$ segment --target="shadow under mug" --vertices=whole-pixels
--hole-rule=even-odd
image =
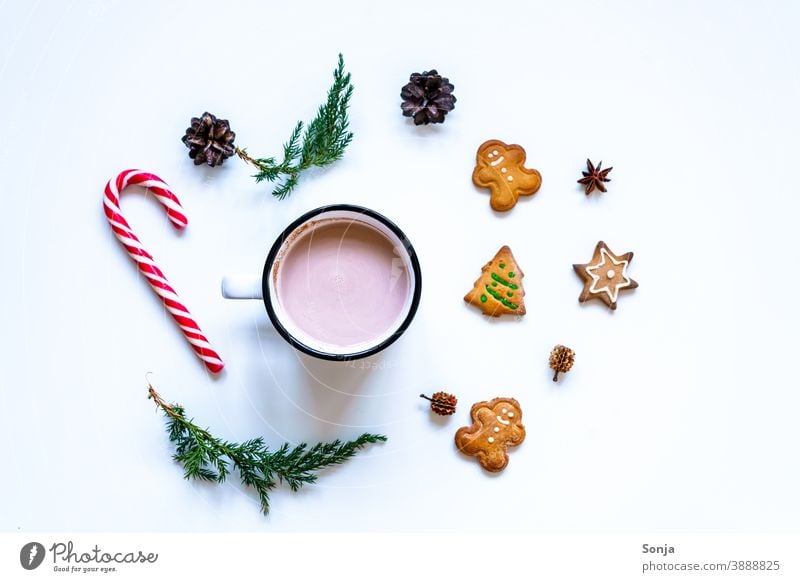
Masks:
[[[282,337],[295,348],[309,355],[326,360],[347,361],[368,357],[381,351],[396,341],[408,327],[416,314],[421,294],[421,272],[418,257],[408,238],[391,220],[368,208],[346,204],[335,204],[321,207],[307,212],[284,229],[270,249],[259,281],[258,277],[225,277],[222,281],[222,295],[229,299],[262,299],[271,322]],[[385,258],[391,262],[392,283],[405,282],[407,288],[403,303],[390,325],[362,341],[341,345],[320,339],[302,325],[288,312],[285,297],[288,292],[282,288],[281,270],[294,246],[308,244],[307,254],[314,252],[310,242],[306,240],[323,226],[354,225],[367,228],[381,237],[381,247],[385,242],[392,255]],[[357,257],[348,257],[356,268],[365,268],[357,263]],[[344,280],[342,284],[353,290],[354,282]],[[343,274],[333,273],[329,276],[346,278]]]

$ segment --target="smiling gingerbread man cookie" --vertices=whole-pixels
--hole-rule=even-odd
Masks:
[[[514,207],[520,195],[531,195],[537,192],[541,185],[541,175],[537,170],[524,167],[526,156],[525,150],[520,146],[515,144],[509,145],[499,140],[490,140],[485,142],[479,147],[476,158],[476,165],[473,171],[472,178],[474,184],[479,187],[491,189],[490,204],[495,211],[507,211]]]
[[[472,426],[459,428],[455,436],[455,444],[462,453],[477,457],[483,468],[491,472],[500,472],[507,466],[509,459],[507,447],[519,445],[525,439],[525,429],[521,422],[522,412],[519,404],[514,398],[495,398],[491,400],[479,402],[473,405],[470,412],[473,422]]]

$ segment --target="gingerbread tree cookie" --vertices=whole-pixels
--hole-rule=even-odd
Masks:
[[[638,283],[629,277],[627,271],[629,264],[633,257],[633,252],[629,252],[619,256],[614,254],[603,241],[598,241],[591,262],[586,264],[573,264],[574,271],[584,280],[584,288],[578,300],[582,303],[595,298],[604,302],[612,310],[616,310],[619,291],[625,289],[633,289],[638,287]]]
[[[491,400],[479,402],[473,405],[470,412],[473,424],[459,429],[455,436],[455,444],[462,453],[477,457],[483,468],[492,472],[499,472],[507,466],[509,459],[507,447],[519,445],[525,438],[525,429],[521,422],[522,412],[519,404],[514,398],[495,398]]]
[[[525,293],[522,284],[523,273],[517,264],[509,246],[503,246],[497,253],[494,258],[483,266],[481,276],[475,281],[473,289],[466,294],[465,301],[478,307],[487,315],[498,316],[505,314],[524,315],[526,312],[523,298]]]
[[[473,171],[472,178],[474,184],[479,187],[488,188],[491,194],[490,199],[490,205],[496,211],[508,211],[516,205],[520,195],[531,195],[537,192],[541,185],[541,175],[537,170],[524,167],[526,156],[525,150],[520,146],[515,144],[509,145],[499,140],[489,140],[480,145],[476,157],[476,165]]]

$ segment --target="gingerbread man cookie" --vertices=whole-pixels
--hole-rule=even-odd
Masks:
[[[603,241],[598,241],[591,262],[586,264],[573,264],[574,271],[584,280],[584,288],[578,300],[582,303],[595,298],[602,301],[612,310],[616,310],[619,291],[625,289],[635,289],[639,284],[628,276],[627,271],[629,264],[633,257],[633,251],[618,256],[613,253]]]
[[[524,315],[526,311],[523,298],[525,294],[522,284],[523,273],[517,264],[509,246],[503,246],[496,254],[493,259],[482,267],[482,274],[475,282],[472,290],[468,292],[464,298],[466,302],[479,307],[485,315],[498,316],[506,314]]]
[[[525,439],[525,429],[521,422],[522,412],[519,404],[514,398],[495,398],[491,400],[479,402],[473,405],[470,412],[473,422],[472,426],[459,428],[455,436],[456,446],[462,453],[477,457],[483,468],[492,472],[502,471],[507,465],[509,460],[507,447],[519,445]]]
[[[514,207],[520,195],[531,195],[537,192],[541,185],[541,175],[537,170],[524,167],[526,156],[525,150],[520,146],[515,144],[510,145],[498,140],[490,140],[485,142],[479,147],[476,158],[477,163],[473,171],[472,178],[474,184],[479,187],[489,188],[491,193],[490,202],[491,207],[497,211],[507,211]]]

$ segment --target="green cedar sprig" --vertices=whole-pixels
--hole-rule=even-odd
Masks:
[[[328,466],[340,464],[354,456],[359,449],[368,444],[387,440],[386,436],[366,433],[352,441],[342,442],[338,439],[328,443],[319,443],[309,448],[305,442],[291,448],[287,442],[274,452],[269,450],[261,436],[241,443],[229,442],[213,436],[207,429],[202,429],[186,416],[185,408],[177,404],[168,405],[148,383],[149,396],[163,412],[167,420],[167,431],[170,441],[175,444],[174,460],[184,466],[184,478],[223,483],[233,469],[238,470],[241,481],[245,486],[253,487],[258,492],[262,513],[269,513],[269,493],[279,482],[286,483],[292,491],[296,491],[306,484],[314,483],[317,478],[316,472]]]
[[[245,149],[236,148],[237,156],[259,169],[254,176],[257,182],[267,181],[272,182],[282,181],[271,193],[279,199],[284,199],[296,187],[301,172],[313,166],[324,167],[340,159],[353,137],[353,133],[349,131],[348,107],[353,91],[350,72],[345,74],[343,56],[339,54],[337,69],[333,72],[334,82],[328,92],[326,102],[319,107],[316,117],[306,127],[301,120],[296,125],[289,139],[283,146],[283,159],[279,164],[274,157],[266,158],[252,158]]]

